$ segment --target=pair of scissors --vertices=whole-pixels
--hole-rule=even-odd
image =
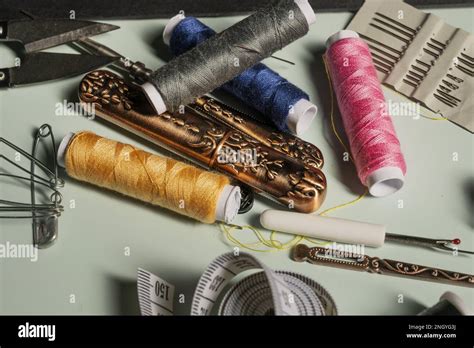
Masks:
[[[52,19],[28,18],[20,18],[0,21],[0,43],[9,42],[16,42],[20,44],[21,48],[17,58],[14,67],[0,68],[0,87],[11,87],[48,81],[82,74],[113,62],[118,58],[102,55],[57,53],[40,51],[53,47],[69,43],[113,30],[118,29],[118,26],[102,23],[68,19]]]

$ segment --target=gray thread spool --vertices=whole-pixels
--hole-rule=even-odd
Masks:
[[[309,26],[314,20],[314,13],[307,0],[281,0],[276,6],[263,9],[216,35],[176,58],[152,74],[150,81],[142,85],[145,92],[159,114],[167,111],[174,112],[178,110],[180,106],[190,103],[196,98],[212,91],[278,50],[306,34],[309,30]]]
[[[471,311],[465,303],[459,296],[454,293],[447,291],[440,298],[439,302],[431,307],[427,308],[417,315],[424,316],[437,316],[441,315],[445,316],[462,315],[472,315]]]

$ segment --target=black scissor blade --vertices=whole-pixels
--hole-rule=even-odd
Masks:
[[[118,59],[117,57],[112,57],[78,54],[48,53],[39,52],[30,54],[26,57],[19,68],[14,68],[10,69],[8,85],[15,86],[35,83],[47,81],[82,74],[96,69],[100,67],[111,63]]]
[[[86,21],[62,19],[35,19],[31,20],[16,20],[7,22],[7,28],[3,28],[4,33],[0,38],[4,38],[10,40],[14,40],[22,42],[25,48],[26,52],[33,52],[56,46],[83,38],[100,34],[120,28],[118,26],[102,23]]]

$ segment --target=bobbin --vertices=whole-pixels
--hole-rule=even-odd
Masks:
[[[422,311],[417,315],[424,316],[430,316],[441,315],[445,316],[450,315],[474,315],[473,311],[469,307],[463,300],[463,299],[456,294],[450,291],[446,291],[446,292],[442,294],[438,302],[432,306]]]
[[[235,217],[238,213],[240,207],[241,197],[240,187],[232,185],[225,185],[219,197],[216,208],[216,220],[225,222],[230,223]],[[73,132],[69,132],[62,140],[59,145],[57,153],[57,162],[59,166],[65,168],[65,159],[68,147],[75,135]]]
[[[383,197],[391,194],[401,189],[404,183],[405,177],[401,168],[389,166],[391,167],[386,167],[380,168],[369,174],[366,180],[363,184],[367,186],[371,195],[377,197]],[[342,30],[328,37],[326,44],[326,48],[329,49],[332,45],[341,40],[349,38],[359,38],[359,35],[355,32],[351,30]]]
[[[301,98],[296,102],[288,112],[286,119],[286,124],[292,133],[300,136],[308,130],[318,111],[317,106],[305,98]],[[163,40],[165,44],[169,46],[173,32],[177,25],[186,17],[181,13],[180,13],[170,19],[163,31]],[[300,8],[305,16],[309,24],[314,23],[315,19],[314,13],[309,5],[306,1],[294,1],[297,3],[302,3]],[[143,88],[150,88],[146,86]]]
[[[299,117],[294,116],[289,118],[289,126],[292,131],[297,132],[303,132],[305,127],[312,121],[311,114],[315,114],[315,110],[306,103],[302,102],[294,106],[294,113],[298,112],[303,114],[303,119],[301,122]],[[167,107],[162,96],[154,85],[149,82],[147,82],[141,85],[144,92],[158,114],[161,114],[167,111]],[[309,26],[315,22],[315,14],[308,1],[309,0],[294,0],[295,4],[299,7]],[[170,24],[170,28],[166,30],[167,34],[180,20],[180,14],[173,20],[174,26]]]

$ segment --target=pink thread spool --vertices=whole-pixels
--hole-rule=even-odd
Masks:
[[[362,183],[369,188],[370,194],[377,197],[384,197],[397,191],[403,186],[406,169],[406,165],[391,118],[387,111],[387,107],[383,93],[372,59],[368,45],[361,39],[357,33],[349,30],[343,30],[329,37],[326,44],[327,48],[326,55],[327,61],[345,130],[349,140],[351,151],[359,177]]]

